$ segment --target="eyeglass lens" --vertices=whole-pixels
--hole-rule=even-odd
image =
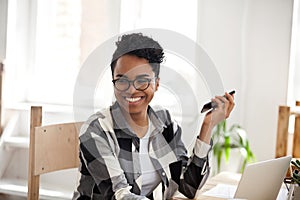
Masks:
[[[125,90],[129,89],[130,85],[131,82],[132,82],[135,89],[142,91],[148,88],[150,84],[151,80],[152,79],[142,78],[138,78],[132,81],[128,80],[129,79],[122,79],[122,78],[114,81],[114,84],[117,89],[121,91],[125,91]]]

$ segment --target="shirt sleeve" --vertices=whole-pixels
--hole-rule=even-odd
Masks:
[[[196,139],[194,150],[194,154],[198,157],[201,158],[203,158],[207,156],[211,148],[211,145],[208,144],[204,142],[199,139]]]
[[[187,197],[192,199],[194,198],[197,191],[199,189],[203,186],[206,181],[208,177],[210,172],[209,161],[209,153],[212,149],[211,145],[205,143],[199,139],[196,139],[195,145],[193,151],[193,153],[186,164],[183,167],[182,177],[180,180],[179,186],[178,190]]]
[[[118,200],[149,200],[149,199],[143,196],[136,195],[130,192],[131,187],[125,187],[127,188],[122,188],[118,189],[115,193],[115,199]]]

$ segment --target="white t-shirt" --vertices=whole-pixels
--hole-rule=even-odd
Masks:
[[[157,186],[160,183],[161,179],[158,173],[155,169],[153,165],[149,156],[148,148],[149,146],[149,139],[152,129],[152,124],[150,120],[148,118],[148,129],[146,135],[142,138],[140,138],[140,150],[139,154],[141,166],[142,175],[141,176],[142,180],[141,195],[142,195],[146,196],[149,192],[153,191]]]

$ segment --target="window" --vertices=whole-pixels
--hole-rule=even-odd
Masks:
[[[16,102],[23,101],[38,102],[60,104],[71,104],[73,100],[73,90],[74,84],[80,65],[80,39],[81,1],[77,0],[69,1],[65,0],[25,1],[21,1],[13,0],[9,1],[8,22],[8,35],[6,73],[6,88],[10,88],[5,91],[6,98],[8,102]]]
[[[35,63],[32,76],[29,87],[30,89],[28,93],[28,101],[34,101],[51,103],[68,104],[72,103],[73,99],[73,89],[77,74],[80,67],[80,35],[81,29],[80,25],[81,15],[81,1],[79,0],[72,1],[62,0],[58,0],[54,1],[39,1],[37,11],[36,42]]]
[[[294,3],[293,21],[292,30],[291,48],[290,67],[289,78],[288,99],[288,104],[291,105],[295,105],[295,100],[300,101],[300,81],[299,77],[300,71],[300,23],[300,2],[299,0],[295,0]]]

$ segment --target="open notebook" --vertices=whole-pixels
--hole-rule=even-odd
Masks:
[[[202,195],[211,196],[225,198],[235,198],[251,200],[266,200],[285,199],[287,198],[285,189],[280,190],[285,176],[291,160],[291,156],[284,157],[263,161],[247,165],[245,169],[237,186],[224,184],[219,184],[210,190],[209,190]]]

